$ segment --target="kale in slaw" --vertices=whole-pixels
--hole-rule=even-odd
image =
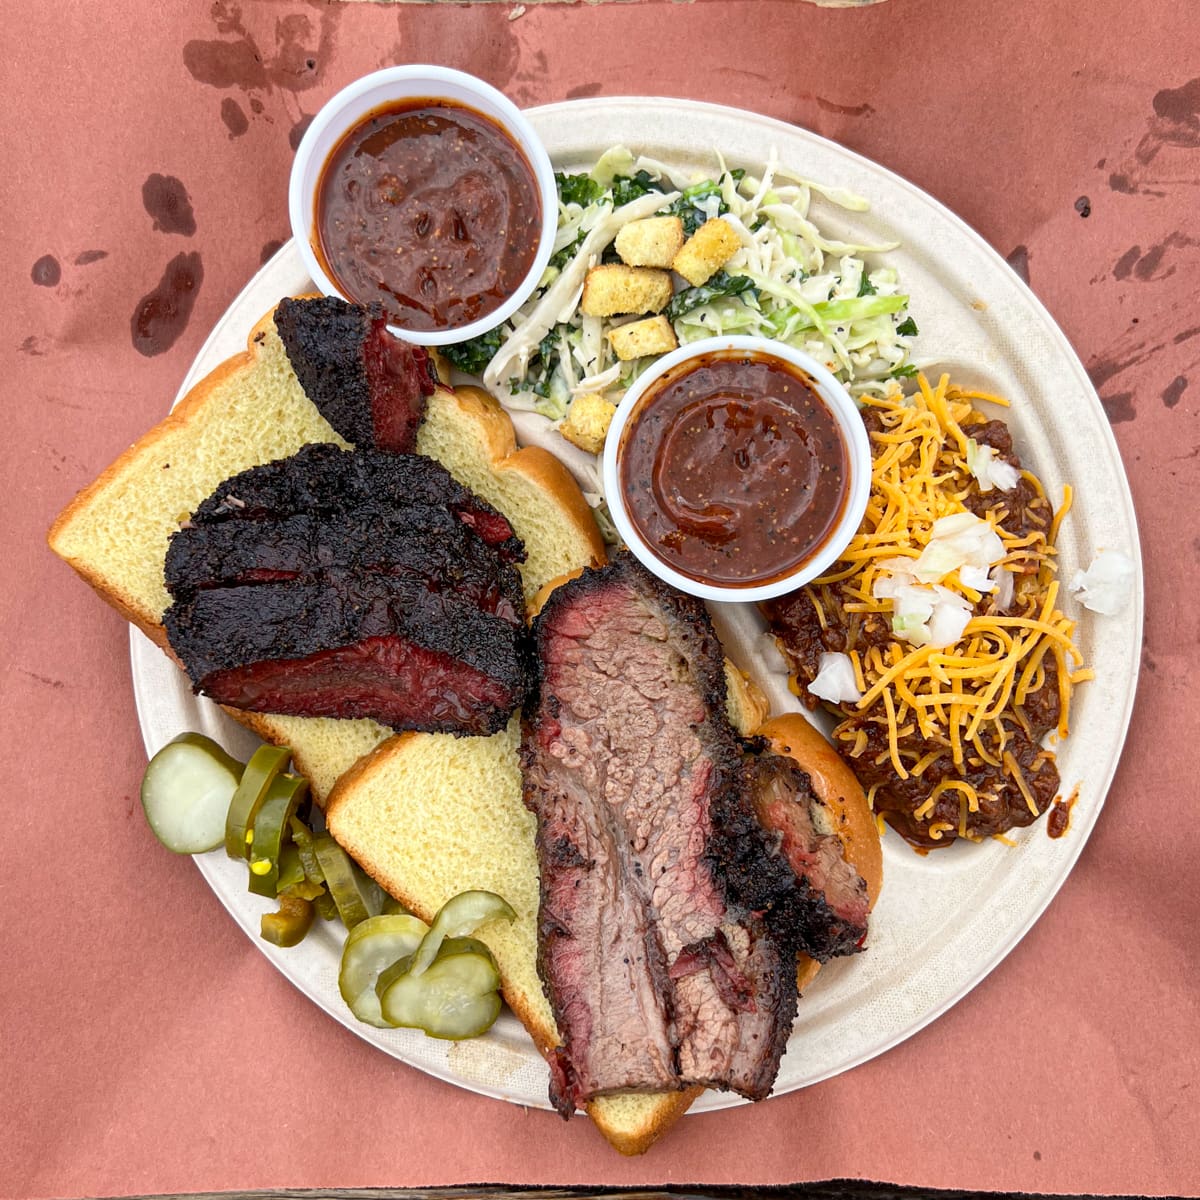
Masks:
[[[917,370],[910,362],[908,338],[918,332],[894,268],[870,265],[864,256],[892,250],[896,245],[841,241],[825,237],[809,216],[814,193],[844,210],[865,211],[867,202],[842,190],[826,188],[803,178],[771,158],[760,177],[720,164],[713,178],[686,179],[669,167],[618,146],[604,154],[590,173],[556,174],[559,194],[558,232],[551,262],[532,298],[506,323],[482,337],[444,349],[445,357],[457,368],[477,376],[511,408],[535,411],[554,421],[565,417],[576,395],[601,394],[615,404],[652,358],[619,361],[606,334],[632,317],[602,318],[582,314],[578,303],[587,271],[612,254],[612,243],[623,224],[651,216],[678,215],[688,236],[704,222],[720,215],[734,229],[742,246],[702,287],[679,287],[665,312],[681,344],[716,335],[748,334],[787,343],[825,363],[853,394],[884,391]]]

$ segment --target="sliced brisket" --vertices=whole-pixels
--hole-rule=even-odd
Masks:
[[[275,324],[302,389],[333,428],[355,446],[410,454],[415,448],[417,430],[424,415],[426,400],[438,382],[425,348],[407,343],[389,333],[382,306],[355,306],[335,297],[282,300],[275,311]]]
[[[795,1012],[794,944],[737,898],[795,884],[786,862],[772,851],[751,810],[744,762],[725,713],[724,655],[702,604],[667,588],[626,555],[555,590],[534,626],[541,676],[538,705],[529,710],[522,747],[526,804],[537,814],[541,885],[539,964],[562,1038],[551,1098],[564,1114],[591,1097],[622,1090],[662,1091],[698,1083],[761,1099],[771,1088]]]
[[[397,728],[484,735],[500,729],[524,697],[529,667],[522,586],[514,563],[524,552],[505,519],[459,485],[436,462],[415,456],[309,445],[290,458],[252,469],[222,484],[169,543],[164,575],[174,602],[163,616],[168,639],[197,690],[230,707],[301,716],[369,717]]]
[[[774,889],[770,898],[772,923],[782,922],[797,939],[800,949],[819,962],[859,950],[866,935],[869,906],[866,884],[855,868],[844,859],[841,841],[832,830],[832,816],[812,788],[810,777],[791,759],[766,752],[747,759],[754,810],[761,824],[776,835],[779,852],[788,862],[796,878],[796,886],[789,890]]]
[[[525,681],[523,638],[511,623],[481,611],[457,597],[430,591],[425,581],[375,574],[320,581],[294,581],[201,589],[190,600],[172,605],[164,619],[170,641],[199,690],[218,702],[239,708],[283,714],[348,717],[368,716],[392,727],[475,734],[499,730],[523,698]]]

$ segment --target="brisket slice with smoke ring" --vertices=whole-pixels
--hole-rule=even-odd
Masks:
[[[426,400],[438,383],[426,350],[390,335],[382,305],[356,306],[336,297],[282,300],[275,311],[275,324],[302,389],[333,428],[356,447],[410,454],[415,448],[417,431],[425,412]]]
[[[833,816],[814,792],[809,775],[793,760],[769,752],[747,758],[753,808],[761,824],[773,833],[778,849],[796,876],[797,886],[789,891],[774,889],[762,899],[771,904],[770,920],[789,929],[803,952],[820,962],[860,950],[867,933],[869,902],[866,884],[853,865],[845,860],[841,841],[832,830]],[[755,895],[743,895],[743,901],[755,908]]]
[[[185,666],[197,690],[230,707],[303,716],[370,717],[395,728],[483,735],[499,730],[524,697],[526,674],[524,632],[454,596],[434,592],[421,580],[374,574],[363,577],[345,576],[319,581],[291,581],[198,590],[191,599],[173,604],[163,618],[171,645]]]
[[[515,564],[525,552],[505,518],[457,483],[437,462],[420,456],[310,444],[286,459],[251,469],[221,484],[170,542],[163,574],[174,601],[162,618],[169,641],[197,691],[233,708],[288,715],[370,718],[399,729],[478,735],[498,731],[524,699],[529,670],[523,591]]]
[[[352,512],[319,516],[298,514],[275,521],[229,521],[187,526],[175,533],[169,542],[164,571],[167,588],[177,600],[188,599],[196,590],[242,584],[328,578],[339,575],[381,573],[424,579],[431,590],[455,593],[481,609],[514,624],[524,626],[524,601],[520,575],[512,564],[503,562],[472,530],[446,509],[425,505],[389,509],[374,503]]]
[[[502,514],[457,482],[437,461],[422,455],[394,454],[368,450],[348,451],[329,443],[312,443],[287,458],[248,469],[223,482],[193,513],[190,524],[199,525],[231,520],[261,521],[306,513],[314,516],[365,510],[373,504],[389,510],[417,505],[445,507],[509,562],[522,562],[525,549]]]
[[[750,807],[745,765],[727,716],[722,650],[703,606],[654,579],[628,554],[555,590],[534,625],[541,695],[527,713],[522,749],[526,804],[537,815],[541,884],[539,965],[563,1040],[552,1074],[551,1098],[564,1115],[591,1097],[622,1090],[661,1091],[700,1083],[761,1099],[770,1091],[795,1013],[795,944],[736,899],[741,894],[761,896],[796,882],[784,859],[771,851]]]

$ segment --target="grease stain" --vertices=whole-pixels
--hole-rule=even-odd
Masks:
[[[1113,269],[1113,277],[1119,280],[1127,279],[1141,256],[1141,245],[1134,245],[1118,260]]]
[[[1092,210],[1090,198],[1085,195],[1080,195],[1074,203],[1074,210],[1083,218],[1089,218]]]
[[[299,120],[294,123],[289,132],[289,145],[293,151],[297,150],[304,135],[315,117],[311,114],[306,114],[301,116]]]
[[[133,346],[143,356],[152,357],[168,351],[187,326],[203,277],[203,268],[200,255],[194,252],[177,254],[167,265],[157,286],[140,300],[131,318],[131,331]]]
[[[1112,424],[1116,424],[1134,420],[1136,416],[1136,411],[1133,403],[1135,395],[1131,392],[1120,392],[1109,395],[1100,395],[1102,405]]]
[[[566,99],[576,99],[592,97],[599,95],[602,91],[603,85],[598,82],[590,82],[592,83],[582,84],[570,89],[566,93]]]
[[[231,139],[239,137],[246,133],[249,127],[249,119],[238,102],[233,97],[225,97],[221,103],[220,111],[222,120],[229,131]]]
[[[875,109],[868,102],[856,105],[841,105],[820,96],[814,96],[817,106],[824,111],[840,115],[854,117],[869,117],[875,115]]]
[[[1027,246],[1021,244],[1014,248],[1006,257],[1006,261],[1027,286],[1030,282],[1030,254]]]
[[[61,266],[57,258],[50,254],[46,254],[39,258],[32,266],[30,276],[33,283],[38,286],[47,287],[54,287],[61,281]]]
[[[46,350],[42,348],[42,340],[36,335],[29,335],[22,342],[19,347],[20,352],[33,357],[41,357],[46,355]]]
[[[142,186],[143,206],[154,221],[154,229],[166,233],[176,233],[190,237],[196,233],[196,224],[189,195],[183,183],[177,177],[152,174],[147,177]]]
[[[1164,390],[1161,397],[1164,404],[1167,408],[1173,408],[1177,405],[1188,385],[1188,378],[1178,374]]]

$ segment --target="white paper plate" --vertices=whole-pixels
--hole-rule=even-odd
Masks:
[[[529,112],[559,169],[585,167],[614,142],[679,166],[712,169],[717,148],[731,165],[759,169],[771,153],[812,179],[859,193],[872,201],[869,214],[851,214],[814,201],[816,220],[827,234],[902,243],[887,259],[898,267],[920,329],[918,362],[951,371],[953,379],[1011,398],[1008,420],[1021,453],[1056,497],[1070,481],[1076,501],[1059,540],[1063,579],[1103,547],[1119,548],[1141,564],[1132,501],[1110,426],[1079,361],[1045,309],[985,241],[926,194],[884,169],[811,133],[746,112],[678,100],[612,99],[554,105]],[[1052,841],[1043,822],[1015,836],[1017,846],[961,844],[922,858],[891,832],[884,839],[886,887],[872,920],[868,952],[827,966],[805,998],[774,1089],[777,1095],[840,1073],[906,1039],[955,1003],[994,968],[1036,920],[1069,874],[1100,812],[1128,726],[1139,664],[1143,604],[1139,571],[1138,596],[1119,620],[1081,612],[1078,642],[1098,678],[1076,691],[1072,734],[1058,758],[1064,794],[1079,786],[1069,835]],[[304,994],[365,1039],[408,1064],[472,1090],[531,1106],[547,1107],[548,1070],[515,1020],[506,1014],[488,1036],[466,1044],[440,1043],[409,1031],[380,1031],[356,1023],[344,1008],[335,985],[341,940],[327,927],[293,950],[279,951],[258,939],[258,919],[266,904],[245,892],[245,869],[218,851],[197,860],[202,873],[247,935]],[[211,705],[192,696],[184,676],[136,632],[132,644],[134,696],[149,753],[183,729],[206,730],[236,753],[249,753],[255,740]],[[199,355],[180,392],[244,345],[249,328],[280,298],[311,286],[291,244],[265,266],[226,313]],[[777,711],[795,707],[781,662],[749,608],[728,605],[715,615],[730,645],[764,684]],[[709,1092],[692,1109],[699,1112],[742,1102]]]

